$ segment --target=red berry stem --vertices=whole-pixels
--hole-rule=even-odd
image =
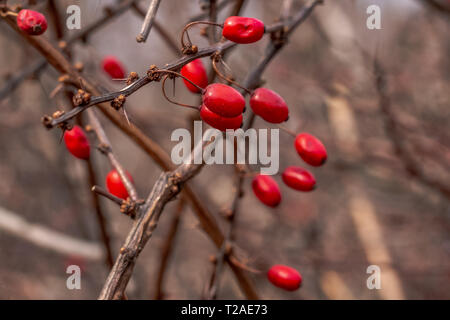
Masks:
[[[243,90],[248,94],[251,95],[252,93],[253,92],[249,89],[241,85],[237,82],[235,81],[231,78],[224,75],[219,69],[217,65],[217,62],[222,62],[223,64],[223,61],[220,55],[221,54],[214,54],[212,57],[212,65],[213,69],[218,76],[222,79],[230,83]]]
[[[202,93],[204,92],[204,88],[201,87],[186,77],[179,73],[171,70],[163,69],[161,69],[156,72],[160,72],[162,73],[176,75],[174,76],[180,77],[187,81],[194,86]]]
[[[184,107],[191,108],[197,110],[199,110],[199,106],[196,106],[184,104],[173,100],[169,98],[165,90],[165,83],[166,81],[169,77],[169,75],[167,75],[163,78],[162,85],[162,91],[163,95],[166,99],[167,100],[173,104],[178,105]],[[185,79],[188,81],[191,81],[187,79]]]
[[[283,126],[284,125],[277,124],[278,128],[282,130],[284,132],[295,138],[297,135],[298,134]]]
[[[183,29],[181,35],[181,46],[183,49],[187,47],[192,47],[192,42],[189,36],[188,29],[195,25],[200,24],[212,25],[223,28],[223,24],[216,23],[209,21],[195,21],[186,25]],[[186,45],[186,43],[184,41],[185,33],[188,41],[188,45]]]

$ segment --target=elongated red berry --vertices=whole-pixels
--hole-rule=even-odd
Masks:
[[[116,57],[112,56],[107,56],[103,59],[102,63],[102,67],[105,72],[113,79],[121,79],[125,78],[125,76],[126,72],[124,67],[122,64]]]
[[[17,25],[21,30],[29,35],[41,35],[46,31],[47,27],[47,23],[46,19],[44,15],[36,11],[24,9],[18,13],[17,18]]]
[[[208,86],[208,78],[206,70],[201,59],[196,59],[187,64],[182,67],[181,71],[181,75],[182,75],[190,80],[200,87],[204,89]],[[184,79],[182,79],[188,90],[194,93],[199,93],[200,91],[199,89]]]
[[[272,123],[280,123],[285,121],[288,119],[289,111],[288,107],[286,103],[283,98],[273,91],[266,88],[260,88],[255,90],[251,96],[250,101],[250,105],[252,109],[255,114],[261,117],[266,121]]]
[[[217,114],[223,117],[228,117],[230,118],[238,116],[242,113],[245,107],[245,100],[241,93],[235,89],[227,85],[219,83],[215,83],[207,86],[203,94],[203,104],[207,106],[208,109]]]
[[[288,291],[292,291],[296,290],[300,288],[302,282],[302,278],[300,273],[295,269],[291,267],[283,265],[275,265],[270,268],[267,274],[269,281],[274,285],[278,287]]]
[[[258,174],[252,181],[252,188],[255,194],[261,202],[268,206],[272,207],[276,207],[281,201],[281,194],[280,189],[277,183],[271,176],[267,175]]]
[[[108,174],[106,178],[106,185],[109,192],[114,195],[124,200],[128,198],[129,196],[128,192],[120,177],[119,173],[114,169],[113,168]],[[126,173],[131,182],[133,183],[133,180],[131,176],[127,171]]]
[[[78,126],[74,126],[71,130],[66,130],[64,134],[64,140],[67,148],[71,154],[80,159],[84,159],[85,160],[89,159],[90,153],[90,145],[85,133],[84,133],[83,129]]]
[[[285,184],[291,188],[300,191],[311,191],[315,189],[316,180],[312,173],[300,167],[291,166],[286,168],[282,174],[282,178]]]
[[[263,37],[265,31],[265,27],[263,22],[257,19],[253,18],[244,17],[236,16],[232,16],[225,19],[222,35],[227,39],[237,43],[244,44],[253,43],[259,40]]]
[[[201,119],[212,127],[222,131],[229,129],[235,130],[240,128],[242,124],[243,120],[242,114],[235,117],[229,118],[221,116],[215,113],[210,110],[203,104],[200,109],[200,115]]]
[[[294,145],[297,151],[301,158],[307,163],[313,166],[319,166],[323,165],[326,161],[327,157],[327,153],[326,149],[323,144],[319,139],[312,135],[307,133],[301,133],[296,137]]]

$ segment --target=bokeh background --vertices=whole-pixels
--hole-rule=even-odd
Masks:
[[[293,35],[263,75],[266,86],[282,95],[290,106],[290,120],[284,125],[294,132],[307,131],[322,139],[328,150],[329,160],[322,168],[310,168],[318,179],[318,187],[313,193],[299,193],[284,186],[278,175],[283,197],[281,205],[275,209],[264,207],[251,192],[251,178],[244,183],[245,193],[237,213],[235,245],[242,259],[252,268],[264,270],[274,264],[286,264],[298,269],[303,275],[303,287],[292,294],[273,287],[262,274],[249,274],[262,299],[448,299],[450,279],[450,144],[449,131],[450,73],[449,2],[434,0],[442,7],[430,5],[429,1],[326,0]],[[39,118],[69,104],[61,97],[52,99],[48,96],[56,86],[58,73],[49,66],[34,73],[0,98],[0,299],[96,299],[108,274],[85,162],[72,158],[60,141],[61,131],[44,129]],[[218,252],[202,230],[188,204],[179,211],[179,201],[167,205],[155,234],[140,256],[127,293],[129,299],[154,299],[157,291],[157,274],[168,233],[178,216],[179,223],[162,286],[163,299],[200,299],[213,267],[208,257]],[[100,61],[106,55],[116,55],[130,70],[143,74],[151,64],[162,65],[176,59],[176,55],[155,29],[145,44],[135,43],[143,19],[131,9],[104,25],[85,40],[71,47],[71,60],[84,63],[84,75],[108,90],[118,90],[124,84],[111,81],[101,70]],[[169,152],[175,144],[170,141],[171,132],[178,128],[189,128],[197,113],[170,104],[162,97],[160,83],[151,83],[128,98],[127,111],[131,121]],[[102,121],[118,158],[133,176],[141,198],[149,193],[161,170],[146,154],[102,116]],[[220,213],[231,202],[234,168],[229,165],[207,165],[192,181],[193,188],[225,231],[228,224]],[[0,91],[16,75],[34,63],[41,56],[0,20]],[[156,19],[177,42],[183,27],[192,17],[202,13],[198,0],[162,2]],[[226,59],[237,79],[242,81],[263,54],[268,41],[268,36],[256,44],[240,46],[227,55]],[[106,199],[100,199],[115,256],[131,227],[131,221]],[[103,15],[105,6],[115,6],[119,1],[54,1],[60,20],[64,23],[68,4],[81,6],[82,29]],[[279,15],[283,0],[246,0],[240,14],[258,18],[270,25]],[[280,169],[293,165],[304,165],[294,150],[292,137],[280,131]],[[57,251],[44,240],[55,233],[81,242],[88,254]],[[219,299],[245,298],[227,266],[220,282]],[[382,65],[387,86],[385,92],[391,102],[388,112],[381,106],[374,68],[374,58]],[[82,290],[68,290],[66,268],[70,263],[82,266]],[[382,8],[382,30],[368,30],[366,9],[372,3]],[[378,265],[381,269],[382,290],[369,290],[366,285],[368,265]],[[105,157],[93,151],[93,164],[101,186],[110,167]],[[175,94],[178,101],[195,104],[199,101],[178,81]],[[55,33],[54,19],[49,18],[49,30],[44,34],[54,42],[78,32],[62,28],[63,35]],[[33,1],[31,8],[49,13],[49,1]],[[209,44],[195,28],[190,36],[201,47]],[[233,7],[231,2],[220,11],[219,22],[228,16]],[[277,128],[257,118],[256,128]],[[150,1],[135,1],[144,11]],[[29,1],[8,1],[26,6]],[[305,2],[295,1],[295,11]]]

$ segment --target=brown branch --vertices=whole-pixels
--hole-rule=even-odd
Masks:
[[[109,269],[114,265],[113,255],[107,222],[104,216],[98,196],[96,193],[92,193],[92,200],[94,207],[98,224],[99,226],[101,236],[103,244],[106,254],[105,258],[105,262]],[[87,163],[89,180],[88,179],[89,186],[94,186],[97,182],[97,178],[93,166],[92,160],[88,159]]]
[[[53,24],[55,27],[55,31],[57,39],[59,39],[63,38],[64,34],[64,30],[58,10],[57,5],[55,0],[49,0],[47,4],[48,6],[48,10],[50,14],[50,17],[53,22]]]
[[[217,0],[209,0],[209,21],[215,23],[217,22],[218,11],[217,8]],[[208,27],[208,33],[209,43],[212,44],[216,42],[217,40],[217,32],[216,27],[212,26]]]
[[[34,62],[20,71],[16,73],[10,78],[6,82],[0,90],[0,101],[7,97],[10,94],[26,79],[33,75],[41,72],[45,68],[47,64],[45,59],[39,59],[38,61]]]
[[[120,198],[113,195],[103,188],[97,185],[93,185],[93,187],[91,183],[91,191],[108,199],[120,206],[121,205],[123,204],[123,200]]]
[[[138,198],[137,192],[133,184],[130,180],[125,170],[113,152],[111,144],[107,136],[96,115],[94,110],[91,109],[87,110],[89,119],[89,123],[91,127],[95,133],[100,143],[99,150],[107,156],[112,166],[118,173],[122,182],[127,190],[130,197],[132,201],[137,202]]]
[[[234,241],[235,218],[238,210],[239,202],[243,195],[243,188],[244,176],[236,164],[236,180],[234,188],[234,195],[232,203],[231,208],[225,211],[224,214],[228,222],[228,229],[225,240],[222,245],[213,262],[214,266],[213,271],[210,278],[208,290],[206,294],[206,299],[216,299],[219,287],[220,282],[220,278],[226,258],[230,255],[232,248],[232,244]]]
[[[103,95],[93,96],[88,104],[81,105],[74,108],[57,119],[53,119],[49,122],[45,124],[47,128],[52,128],[71,119],[90,107],[95,105],[114,100],[116,98],[121,95],[128,96],[134,93],[144,86],[154,81],[154,80],[148,77],[142,77],[126,87],[116,92],[107,93]],[[197,54],[185,56],[170,64],[164,65],[161,69],[176,71],[186,64],[198,58],[209,56],[216,52],[220,52],[228,49],[236,45],[236,44],[229,41],[227,42],[218,44],[199,50]]]
[[[121,247],[119,255],[108,277],[100,294],[99,299],[103,300],[114,299],[119,299],[124,295],[126,287],[132,274],[137,258],[156,228],[160,217],[166,204],[176,196],[181,190],[181,185],[196,175],[200,171],[204,164],[198,164],[186,163],[181,165],[176,169],[170,172],[165,172],[160,175],[153,188],[144,205],[140,208],[140,212],[123,246]],[[194,149],[193,154],[202,153],[203,149],[203,143],[199,143]]]
[[[156,288],[154,298],[156,300],[162,300],[164,297],[163,284],[168,265],[170,254],[174,246],[177,231],[180,223],[181,215],[185,206],[185,202],[184,198],[181,198],[178,203],[177,207],[168,232],[164,242],[164,245],[161,251],[160,263],[158,268],[158,272],[156,282]]]
[[[208,17],[209,13],[210,12],[203,12],[193,17],[187,22],[192,22],[202,20]],[[216,10],[219,11],[225,7],[230,3],[236,0],[222,0],[221,2],[216,5]],[[240,0],[237,0],[238,1]]]

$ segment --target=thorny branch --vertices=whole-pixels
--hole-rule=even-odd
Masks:
[[[101,103],[111,101],[121,95],[127,97],[146,85],[154,81],[160,79],[146,76],[139,79],[119,91],[91,97],[89,102],[78,106],[56,119],[49,119],[45,122],[46,128],[52,128],[71,119],[88,108]],[[184,56],[174,62],[165,65],[156,69],[163,69],[173,71],[177,71],[186,64],[196,59],[212,55],[217,53],[221,53],[237,45],[230,41],[226,41],[201,49],[195,54]],[[323,3],[320,0],[313,1],[291,19],[285,22],[280,22],[270,26],[266,27],[266,33],[274,33],[285,28],[289,30],[285,33],[285,38],[310,14],[316,5]],[[270,53],[265,56],[269,60],[259,67],[264,69],[266,64],[271,60],[281,47],[279,42],[271,46]],[[260,70],[255,70],[255,74],[261,74]],[[284,41],[284,38],[279,41]]]

